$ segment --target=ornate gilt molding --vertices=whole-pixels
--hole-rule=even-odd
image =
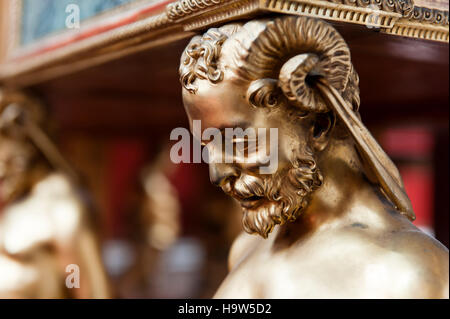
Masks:
[[[183,21],[183,28],[187,31],[199,30],[206,27],[210,26],[219,22],[223,22],[230,21],[237,18],[243,18],[251,15],[260,11],[260,1],[256,0],[242,0],[238,2],[236,1],[223,1],[228,3],[209,12],[202,13],[201,15],[194,18],[190,18]]]
[[[389,10],[385,10],[383,6],[383,2],[388,2],[388,0],[381,1],[365,0],[328,0],[326,1],[320,0],[261,0],[265,9],[276,12],[300,15],[336,21],[366,25],[371,27],[384,28],[392,28],[394,23],[403,15],[399,5],[388,6]]]
[[[186,16],[198,13],[200,11],[213,7],[229,2],[232,2],[232,0],[181,0],[168,4],[166,8],[166,13],[170,21],[174,21],[178,20]]]
[[[165,13],[169,21],[182,24],[185,30],[197,30],[217,24],[226,22],[249,15],[267,11],[288,14],[299,15],[364,25],[370,28],[376,28],[385,33],[396,35],[444,42],[448,42],[448,11],[415,6],[413,0],[245,0],[241,1],[233,0],[180,0],[168,5]]]
[[[392,28],[383,30],[382,32],[389,34],[413,38],[429,40],[448,43],[449,41],[449,28],[448,11],[444,11],[439,9],[434,9],[423,7],[414,7],[412,11],[408,14],[405,14],[402,19],[399,19]]]
[[[64,44],[73,37],[73,33],[69,31],[54,37],[31,48],[25,48],[18,54],[12,54],[10,59],[0,66],[0,80],[22,86],[52,78],[148,48],[188,36],[188,31],[198,31],[235,20],[250,18],[268,13],[276,13],[306,16],[328,20],[363,25],[387,34],[449,43],[448,11],[444,7],[432,9],[414,5],[421,0],[178,0],[161,7],[152,14],[146,13],[138,20],[79,40]],[[128,12],[122,12],[124,20]],[[98,28],[102,29],[101,21],[99,21]]]
[[[260,3],[264,5],[264,9],[277,12],[315,17],[331,20],[365,25],[371,28],[375,27],[380,28],[382,32],[395,35],[449,43],[449,34],[448,11],[423,7],[415,6],[413,0],[297,0],[261,0]]]
[[[441,25],[449,25],[449,21],[448,18],[449,12],[438,9],[434,9],[423,7],[414,7],[414,9],[411,15],[409,16],[411,20],[419,22],[431,23]]]
[[[390,29],[382,30],[382,32],[389,34],[419,39],[429,40],[447,43],[449,42],[449,29],[447,24],[447,26],[431,24],[426,24],[418,22],[411,21],[406,19],[401,19]]]

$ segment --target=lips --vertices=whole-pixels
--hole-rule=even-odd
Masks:
[[[264,197],[256,196],[250,196],[252,197],[244,198],[240,198],[238,199],[242,207],[243,207],[250,209],[259,206],[260,202],[264,199]]]
[[[254,207],[260,206],[261,202],[266,198],[263,196],[259,196],[254,194],[254,193],[247,189],[242,190],[238,193],[230,183],[227,183],[221,187],[223,192],[237,200],[241,205],[243,207],[249,209],[256,208]]]

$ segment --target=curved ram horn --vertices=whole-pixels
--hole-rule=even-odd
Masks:
[[[321,72],[315,68],[319,61],[319,57],[315,54],[307,54],[299,54],[287,61],[281,68],[279,78],[279,85],[287,99],[295,106],[300,108],[305,111],[323,113],[329,110],[320,95],[318,95],[314,92],[313,88],[309,86],[307,77],[311,77]]]

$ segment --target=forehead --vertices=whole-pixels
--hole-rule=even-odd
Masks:
[[[206,80],[197,80],[195,84],[199,87],[194,95],[183,88],[183,99],[185,108],[192,128],[192,120],[202,120],[202,128],[211,127],[219,128],[240,126],[248,124],[253,121],[258,112],[246,102],[246,87],[238,85],[229,81],[223,81],[216,84],[210,82]]]

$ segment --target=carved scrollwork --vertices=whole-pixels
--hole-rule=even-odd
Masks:
[[[356,3],[357,5],[362,7],[366,7],[370,5],[372,1],[370,0],[356,0]],[[355,1],[351,0],[344,0],[344,4],[351,4],[355,3]]]
[[[438,24],[443,25],[447,25],[449,24],[448,15],[448,11],[444,11],[436,9],[432,9],[424,7],[414,7],[413,13],[412,15],[412,19],[417,21]]]
[[[386,0],[386,3],[391,1],[395,3],[395,5],[399,7],[404,18],[405,17],[409,17],[411,16],[413,12],[414,6],[413,2],[410,0]]]
[[[166,10],[167,15],[170,20],[174,20],[179,19],[185,16],[189,15],[206,8],[216,6],[222,3],[228,2],[231,0],[181,0],[167,5]]]
[[[376,8],[380,10],[388,11],[389,12],[400,13],[404,16],[409,15],[413,10],[414,5],[412,0],[327,0],[330,2],[334,3],[360,7],[365,8],[369,7]]]
[[[382,32],[405,36],[409,36],[438,41],[448,42],[448,31],[443,28],[448,26],[448,11],[414,6],[414,0],[317,0],[313,1],[305,0],[245,0],[241,1],[231,0],[179,0],[167,5],[164,15],[170,23],[186,20],[185,30],[195,30],[216,22],[228,20],[233,16],[255,13],[259,10],[267,10],[273,12],[298,15],[373,26],[382,29]],[[372,18],[375,13],[377,19]]]
[[[333,3],[366,8],[368,7],[377,8],[380,10],[402,14],[403,18],[411,18],[417,21],[423,21],[429,23],[448,25],[448,11],[414,6],[413,0],[327,0]]]

